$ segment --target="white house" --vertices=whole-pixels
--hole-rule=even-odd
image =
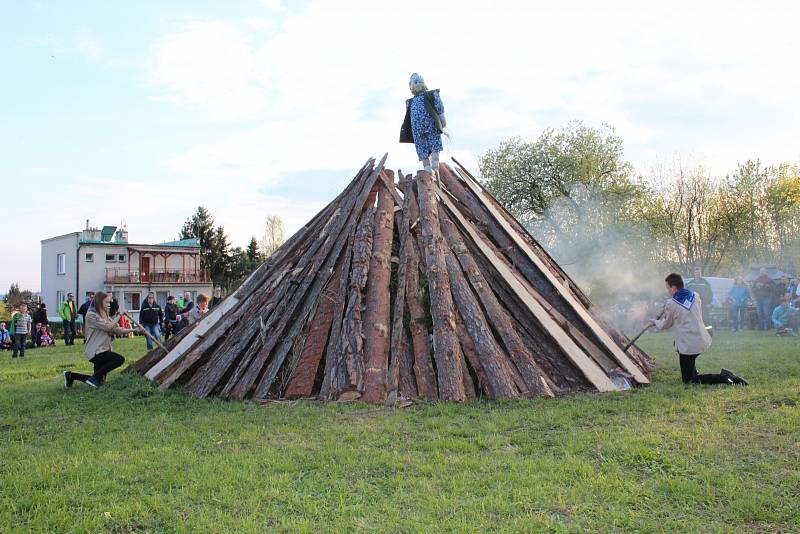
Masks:
[[[88,292],[104,291],[112,294],[118,300],[121,310],[130,312],[137,319],[139,307],[149,291],[155,292],[157,301],[163,308],[168,296],[191,292],[194,298],[199,293],[211,294],[212,288],[209,271],[200,268],[200,247],[197,238],[150,245],[129,243],[127,229],[105,226],[101,229],[89,227],[89,220],[84,230],[42,240],[41,259],[41,296],[51,317],[58,316],[58,308],[71,291],[79,305],[85,300]]]

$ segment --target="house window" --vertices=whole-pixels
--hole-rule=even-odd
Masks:
[[[119,254],[118,256],[118,260],[120,263],[124,263],[126,260],[126,255],[124,254]]]
[[[61,304],[66,300],[66,295],[65,291],[59,290],[57,292],[57,304],[60,309]]]
[[[127,310],[139,311],[140,307],[140,293],[129,293],[125,292],[123,296],[125,308]]]
[[[117,260],[117,255],[115,254],[106,254],[105,259],[105,260],[107,263],[112,262],[116,262]]]
[[[86,253],[85,257],[85,261],[88,262],[93,262],[94,260],[94,253]]]
[[[62,253],[57,255],[57,274],[62,275],[66,273],[66,254]]]

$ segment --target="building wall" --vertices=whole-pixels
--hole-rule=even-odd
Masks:
[[[78,232],[41,241],[41,296],[48,309],[48,316],[53,317],[58,316],[59,292],[65,297],[70,292],[76,293],[76,287],[78,268],[77,258],[78,240]],[[64,254],[64,274],[58,274],[58,254]]]
[[[83,302],[88,291],[96,292],[105,289],[105,282],[106,268],[116,268],[127,272],[128,263],[127,258],[128,253],[126,245],[112,245],[90,244],[83,243],[80,248],[80,280],[79,287],[80,295],[76,295],[76,300]],[[106,255],[113,256],[114,261],[106,261]],[[87,261],[87,255],[92,255],[93,261]],[[124,261],[119,261],[121,256]]]

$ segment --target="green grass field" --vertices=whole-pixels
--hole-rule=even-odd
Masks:
[[[718,372],[721,366],[731,367],[752,382],[750,387],[682,386],[669,335],[649,335],[641,343],[661,364],[652,386],[623,393],[572,396],[555,400],[418,405],[392,411],[363,404],[275,403],[267,405],[194,399],[178,391],[160,392],[144,379],[114,372],[105,388],[95,391],[77,383],[72,390],[63,390],[62,370],[89,370],[80,346],[30,350],[24,360],[11,360],[9,352],[0,352],[0,530],[16,532],[463,532],[612,531],[777,532],[800,531],[800,347],[799,338],[778,338],[762,333],[718,333],[711,350],[699,359],[700,372]],[[115,342],[130,361],[144,354],[143,338]]]

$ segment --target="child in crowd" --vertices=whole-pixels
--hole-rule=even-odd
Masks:
[[[14,343],[13,347],[12,358],[16,358],[17,356],[24,357],[25,353],[27,334],[31,332],[32,328],[32,319],[27,310],[27,304],[23,303],[19,305],[19,310],[13,314],[11,318],[13,339]]]
[[[0,350],[12,350],[13,346],[13,339],[10,332],[7,328],[6,322],[0,322]]]
[[[39,334],[39,346],[46,347],[54,346],[55,342],[51,335],[50,335],[47,327],[41,326]]]
[[[665,280],[667,291],[671,298],[666,303],[661,317],[648,321],[659,330],[673,328],[674,334],[674,346],[679,355],[679,359],[682,379],[685,384],[732,384],[747,385],[746,381],[727,369],[722,369],[720,374],[698,374],[695,363],[696,358],[711,345],[712,339],[705,327],[702,315],[702,301],[698,294],[685,288],[682,277],[676,273],[670,273]]]

